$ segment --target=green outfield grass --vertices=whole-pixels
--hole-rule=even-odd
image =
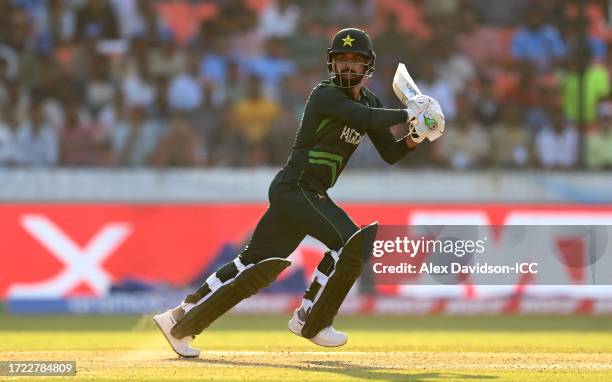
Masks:
[[[0,315],[0,360],[76,360],[78,376],[65,378],[71,380],[117,380],[122,379],[147,380],[334,381],[507,381],[612,381],[612,317],[338,317],[335,326],[349,333],[349,342],[345,347],[330,350],[318,347],[286,330],[287,316],[227,316],[217,322],[195,341],[205,352],[196,360],[177,359],[148,317],[120,316],[17,316]]]

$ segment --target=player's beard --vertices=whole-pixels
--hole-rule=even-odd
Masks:
[[[363,78],[363,74],[358,74],[352,71],[348,70],[340,73],[338,77],[339,77],[340,86],[343,87],[349,87],[347,88],[353,87],[357,85],[361,82]]]
[[[358,85],[363,79],[365,75],[364,73],[360,74],[355,72],[353,69],[353,65],[364,65],[364,70],[366,65],[362,64],[351,64],[348,68],[340,72],[335,70],[332,80],[336,85],[342,88],[350,88]],[[337,69],[337,67],[334,68]]]

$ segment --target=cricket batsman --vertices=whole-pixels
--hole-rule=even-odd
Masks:
[[[187,296],[178,306],[154,317],[155,322],[176,353],[183,357],[198,357],[201,351],[190,346],[191,341],[214,321],[241,301],[269,285],[291,263],[287,258],[308,234],[320,241],[328,248],[314,273],[313,281],[305,292],[301,306],[294,313],[288,324],[290,331],[321,346],[336,347],[347,343],[347,335],[334,329],[332,324],[339,308],[368,261],[378,226],[377,221],[361,228],[328,195],[327,190],[333,186],[365,134],[369,136],[377,151],[387,163],[394,164],[426,138],[432,141],[442,135],[445,125],[444,115],[437,101],[417,92],[403,99],[406,109],[385,109],[376,95],[365,86],[364,81],[373,75],[376,57],[370,37],[365,31],[355,28],[346,28],[336,34],[327,53],[328,80],[321,81],[310,94],[288,161],[271,182],[268,194],[269,206],[257,225],[248,244],[234,260],[224,265],[211,275],[200,288]],[[397,141],[388,128],[401,123],[409,124],[409,134]]]

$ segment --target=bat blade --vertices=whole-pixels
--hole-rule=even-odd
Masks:
[[[395,73],[392,86],[394,91],[396,95],[404,105],[407,105],[407,100],[415,96],[422,94],[418,87],[410,75],[407,69],[403,63],[399,63]]]

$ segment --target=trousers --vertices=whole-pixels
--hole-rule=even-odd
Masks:
[[[254,264],[271,257],[286,258],[292,253],[307,235],[314,237],[332,250],[338,251],[359,228],[351,219],[346,212],[333,201],[325,191],[318,190],[303,181],[303,170],[285,166],[275,177],[270,185],[268,193],[269,204],[267,209],[259,221],[248,243],[238,256],[243,265]],[[229,274],[236,271],[231,261],[217,270],[217,276],[222,279],[233,277]],[[198,301],[203,292],[199,290],[187,296],[185,302]],[[206,284],[201,287],[206,289]]]

